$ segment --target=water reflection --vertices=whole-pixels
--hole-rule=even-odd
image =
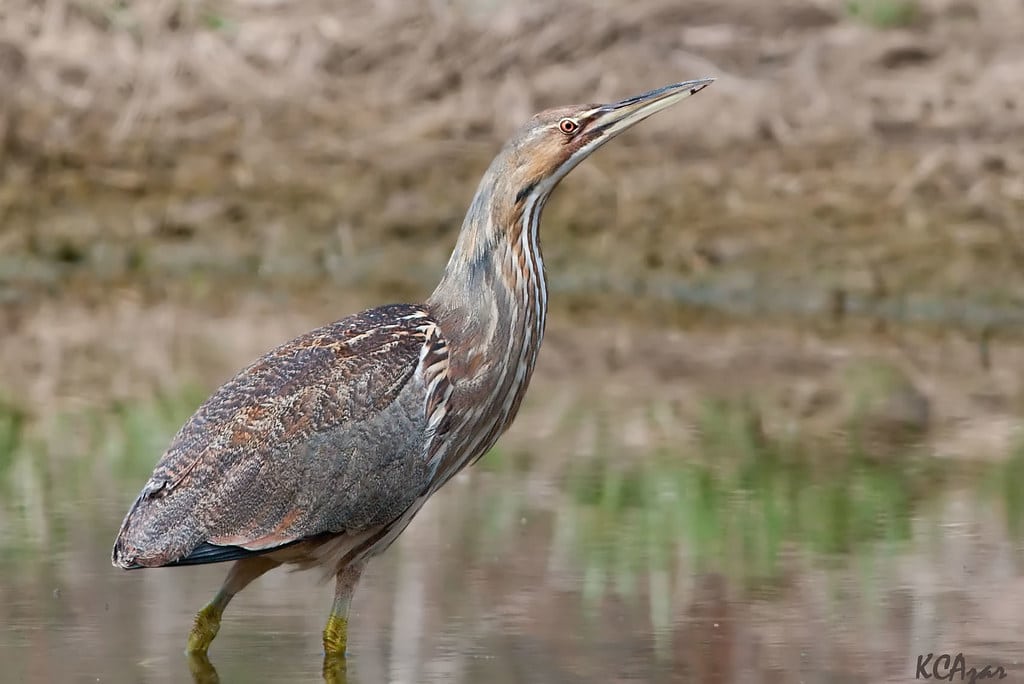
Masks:
[[[315,573],[272,572],[233,601],[208,660],[182,654],[193,613],[215,592],[227,568],[218,566],[123,573],[108,567],[109,544],[125,504],[148,467],[149,442],[161,442],[179,419],[176,410],[160,411],[151,436],[135,416],[119,434],[98,439],[79,424],[68,425],[68,442],[103,457],[64,456],[62,460],[23,444],[5,453],[0,514],[0,660],[10,681],[199,682],[307,681],[356,682],[678,682],[903,681],[911,679],[917,653],[962,652],[973,662],[1004,667],[1010,678],[1021,675],[1024,586],[1021,546],[1023,450],[991,465],[942,461],[912,450],[882,459],[852,443],[828,447],[769,440],[740,415],[706,415],[697,445],[642,454],[605,449],[544,469],[528,454],[497,452],[457,479],[429,504],[397,544],[370,567],[353,606],[350,661],[323,669],[319,637],[332,595]],[[148,454],[136,463],[120,451]]]
[[[221,680],[218,672],[207,654],[188,654],[184,657],[188,660],[189,671],[195,684],[218,684]],[[325,658],[322,667],[322,678],[325,684],[347,684],[349,680],[347,658]]]
[[[208,655],[203,653],[196,654],[187,654],[189,668],[193,681],[197,684],[218,684],[220,680],[219,674],[209,659]]]

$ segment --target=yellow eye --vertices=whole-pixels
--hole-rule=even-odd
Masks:
[[[559,123],[559,128],[564,134],[569,135],[576,133],[579,129],[579,123],[570,118],[563,118]]]

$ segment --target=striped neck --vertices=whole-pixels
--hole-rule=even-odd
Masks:
[[[531,377],[543,335],[547,311],[547,288],[539,238],[539,220],[548,194],[538,189],[505,206],[491,201],[491,185],[482,183],[464,224],[444,277],[426,303],[450,346],[450,367],[454,381],[453,403],[458,407],[453,413],[459,417],[452,427],[452,443],[462,445],[452,459],[444,459],[453,466],[450,475],[488,450],[514,418]]]
[[[518,201],[512,212],[474,211],[480,199],[479,192],[468,215],[442,280],[427,301],[427,306],[437,318],[445,335],[460,357],[455,361],[458,379],[473,380],[482,372],[492,374],[503,368],[516,369],[526,364],[531,371],[543,334],[547,310],[547,286],[539,237],[539,221],[547,196],[536,191]],[[510,217],[504,222],[498,214]]]

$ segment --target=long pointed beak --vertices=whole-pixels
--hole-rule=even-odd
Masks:
[[[615,103],[602,106],[597,109],[590,126],[592,134],[605,139],[609,139],[654,114],[702,90],[714,82],[715,78],[703,78],[670,85]]]

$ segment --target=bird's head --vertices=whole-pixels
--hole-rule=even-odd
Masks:
[[[521,210],[529,203],[548,196],[561,179],[578,164],[607,142],[637,123],[703,89],[713,82],[713,78],[704,78],[670,85],[611,104],[574,105],[547,110],[534,116],[507,143],[500,170],[506,182],[505,191],[514,198],[514,207]]]

